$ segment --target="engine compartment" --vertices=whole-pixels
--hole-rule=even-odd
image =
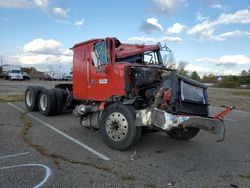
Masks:
[[[209,112],[208,110],[207,87],[205,85],[171,71],[167,71],[163,69],[156,69],[149,66],[144,67],[140,66],[138,67],[132,67],[130,73],[130,79],[132,96],[138,98],[135,102],[136,109],[141,109],[149,107],[153,107],[160,108],[165,111],[170,113],[179,114],[191,114],[195,115],[208,116]],[[166,95],[170,95],[167,98]]]
[[[136,68],[132,68],[131,73],[132,83],[133,81],[134,86],[139,87],[139,88],[144,86],[147,85],[161,81],[161,77],[159,72],[148,67],[134,67]]]

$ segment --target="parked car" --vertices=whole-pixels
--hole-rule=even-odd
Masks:
[[[38,76],[39,81],[40,80],[47,80],[51,81],[52,79],[52,77],[48,74],[44,73]]]
[[[72,80],[72,75],[63,75],[63,79],[61,80],[70,81]]]

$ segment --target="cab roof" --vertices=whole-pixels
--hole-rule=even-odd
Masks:
[[[118,39],[114,38],[105,38],[109,40],[111,39],[115,40],[119,44],[117,48],[115,48],[116,57],[119,59],[125,58],[130,56],[134,56],[134,55],[143,53],[149,51],[159,50],[161,48],[157,45],[150,45],[140,44],[136,44],[120,43],[120,41]],[[100,38],[98,39],[92,39],[75,44],[72,49],[73,49],[78,46],[84,45],[89,43],[93,43],[97,42],[101,40],[104,40],[104,38]]]

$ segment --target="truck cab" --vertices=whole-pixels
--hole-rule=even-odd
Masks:
[[[121,44],[120,41],[115,38],[108,38],[104,39],[95,39],[80,43],[77,44],[72,48],[74,52],[73,61],[73,83],[74,81],[73,89],[73,93],[75,98],[80,99],[86,99],[92,100],[103,101],[108,100],[112,95],[123,96],[126,94],[126,87],[128,88],[128,81],[129,67],[134,66],[143,66],[147,64],[158,65],[162,65],[162,62],[158,46],[147,46],[139,45]],[[106,92],[99,92],[104,91]]]
[[[7,72],[6,79],[13,80],[23,80],[23,75],[21,71],[22,70],[17,70],[14,69],[10,70]]]

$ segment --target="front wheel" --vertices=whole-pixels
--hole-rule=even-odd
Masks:
[[[106,145],[113,149],[120,150],[125,150],[129,148],[134,142],[136,135],[137,129],[135,125],[135,113],[129,106],[125,105],[118,103],[120,104],[114,104],[109,106],[104,112],[101,119],[100,126],[101,135]]]
[[[188,128],[175,128],[169,131],[167,131],[167,134],[172,138],[179,140],[188,140],[194,137],[198,134],[199,130],[198,128],[190,127]]]

